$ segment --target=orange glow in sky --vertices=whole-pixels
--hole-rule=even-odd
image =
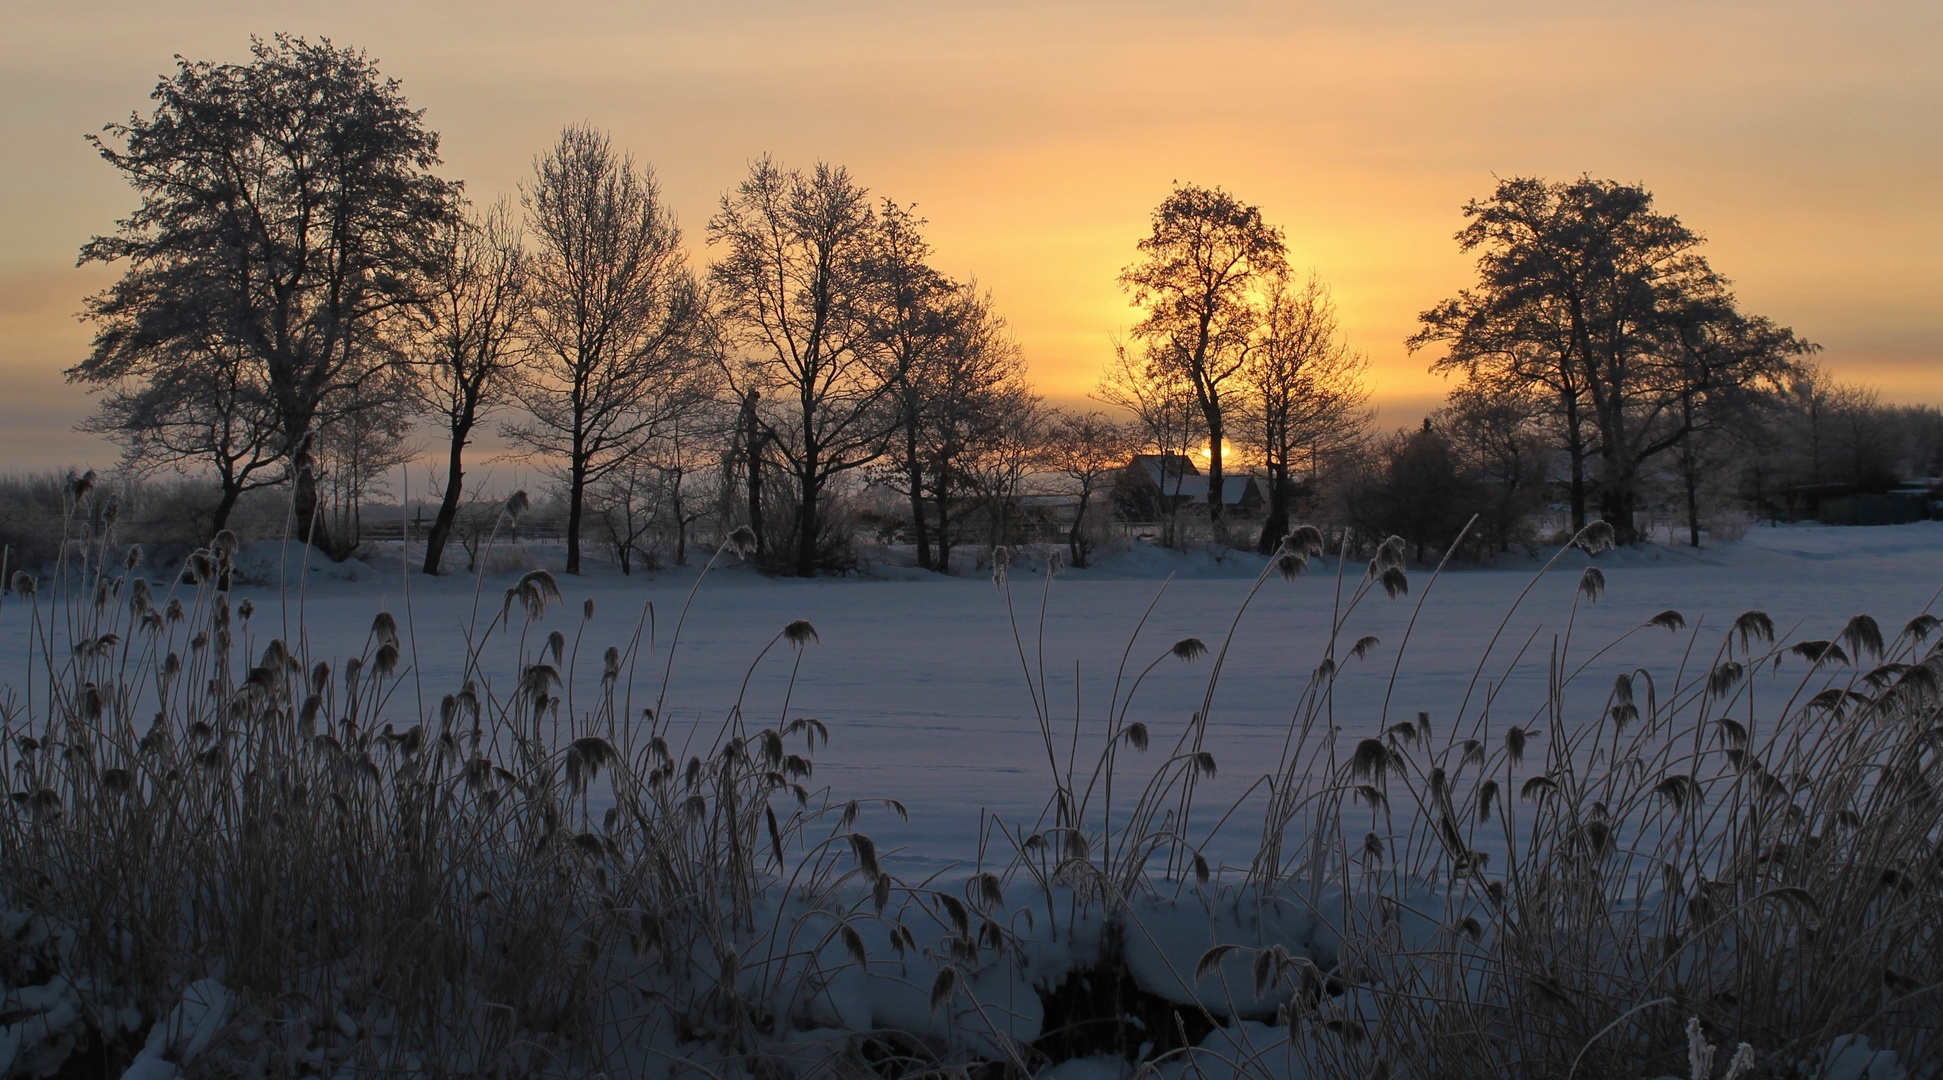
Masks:
[[[177,52],[196,59],[246,59],[248,36],[284,30],[367,48],[442,134],[446,169],[482,202],[513,191],[562,123],[591,121],[656,170],[701,262],[703,226],[720,193],[765,151],[787,164],[839,161],[875,193],[918,204],[942,270],[989,286],[1021,343],[1041,392],[1062,403],[1083,399],[1133,315],[1114,280],[1173,180],[1228,187],[1286,229],[1292,266],[1317,270],[1332,286],[1350,342],[1368,356],[1383,424],[1414,424],[1446,388],[1402,347],[1418,313],[1470,282],[1469,264],[1452,243],[1462,204],[1507,175],[1596,176],[1641,183],[1711,240],[1706,253],[1737,285],[1743,304],[1822,344],[1830,367],[1899,401],[1943,402],[1943,62],[1943,5],[1738,2],[1595,5],[1367,2],[1332,6],[1291,3],[518,3],[224,2],[28,4],[11,0],[0,58],[0,298],[0,469],[110,464],[113,450],[73,429],[90,400],[58,374],[84,353],[89,333],[72,315],[107,273],[73,268],[77,247],[135,205],[131,194],[80,137],[149,104],[147,95]]]

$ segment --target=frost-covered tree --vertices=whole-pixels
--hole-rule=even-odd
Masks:
[[[1254,295],[1263,282],[1284,270],[1286,258],[1282,231],[1264,222],[1260,210],[1221,190],[1188,185],[1176,187],[1153,213],[1150,235],[1138,243],[1139,258],[1121,273],[1120,283],[1146,315],[1133,329],[1133,338],[1143,346],[1148,381],[1182,381],[1191,393],[1208,437],[1208,480],[1210,492],[1221,492],[1225,466],[1223,441],[1228,429],[1232,384],[1246,364],[1257,313]],[[1220,520],[1224,500],[1211,496],[1207,510],[1211,520]]]
[[[783,169],[766,157],[754,163],[748,176],[723,198],[708,227],[708,243],[721,252],[710,272],[733,353],[726,369],[736,394],[751,404],[762,435],[748,442],[779,461],[793,482],[794,571],[812,577],[818,570],[828,489],[839,477],[872,464],[884,451],[895,414],[885,399],[890,387],[874,360],[878,343],[870,316],[873,286],[870,271],[878,224],[866,191],[840,167],[820,163],[812,170]]]
[[[1299,285],[1280,273],[1271,280],[1260,302],[1255,332],[1238,378],[1236,402],[1238,442],[1254,454],[1267,471],[1267,511],[1258,543],[1260,553],[1272,553],[1289,532],[1297,464],[1306,461],[1311,482],[1317,477],[1322,463],[1361,443],[1373,416],[1362,379],[1369,362],[1342,339],[1332,299],[1318,276],[1312,274]]]
[[[582,531],[588,487],[638,454],[708,392],[704,377],[715,361],[711,323],[699,285],[688,269],[680,232],[650,170],[615,150],[603,132],[573,125],[535,165],[535,176],[523,192],[528,231],[537,246],[528,270],[530,357],[516,391],[530,417],[507,427],[506,434],[527,449],[563,483],[568,501],[566,571],[580,573]]]
[[[333,549],[319,511],[313,437],[346,411],[365,407],[389,377],[397,355],[385,340],[386,321],[415,299],[435,255],[429,239],[452,212],[456,187],[435,176],[439,143],[393,81],[362,51],[282,35],[252,42],[252,62],[242,64],[179,60],[176,73],[157,84],[153,113],[109,126],[93,145],[141,196],[138,209],[83,247],[80,261],[123,264],[121,280],[87,301],[86,315],[96,328],[92,352],[67,375],[89,385],[158,384],[181,379],[185,364],[244,364],[277,418],[277,449],[294,483],[295,518],[301,538]]]
[[[511,401],[514,377],[526,351],[517,337],[525,323],[527,259],[519,232],[504,202],[478,217],[453,216],[437,237],[439,260],[420,301],[413,308],[414,322],[409,351],[421,410],[439,419],[446,442],[446,472],[438,509],[427,537],[423,573],[437,574],[465,496],[464,454],[478,425],[494,410]]]
[[[1696,394],[1725,395],[1730,388],[1782,377],[1793,358],[1809,349],[1786,329],[1740,315],[1724,281],[1698,252],[1704,239],[1674,216],[1654,210],[1652,194],[1641,187],[1583,177],[1567,184],[1523,177],[1504,180],[1490,197],[1466,205],[1467,226],[1456,235],[1461,249],[1478,257],[1478,284],[1419,316],[1423,328],[1408,342],[1413,350],[1437,343],[1447,350],[1432,366],[1486,384],[1542,387],[1553,400],[1571,467],[1573,527],[1583,527],[1588,511],[1588,463],[1597,460],[1599,509],[1623,543],[1635,539],[1634,511],[1647,465],[1682,443],[1692,429]],[[1702,329],[1739,341],[1743,347],[1706,348]]]

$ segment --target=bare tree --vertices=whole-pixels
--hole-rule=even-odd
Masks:
[[[599,522],[608,539],[616,561],[624,575],[631,575],[639,559],[646,559],[649,570],[653,568],[653,544],[650,540],[666,490],[659,470],[644,457],[630,457],[604,473],[588,490],[589,510]]]
[[[1819,349],[1766,319],[1740,314],[1723,280],[1710,275],[1671,302],[1661,325],[1662,350],[1667,356],[1677,405],[1668,422],[1679,438],[1674,450],[1683,493],[1690,546],[1700,547],[1699,493],[1702,470],[1702,444],[1717,444],[1750,425],[1758,412],[1783,391],[1803,359]]]
[[[708,242],[722,251],[711,271],[726,324],[740,353],[727,370],[735,392],[751,405],[762,426],[762,438],[749,441],[779,460],[795,482],[795,573],[807,577],[817,573],[825,491],[836,477],[871,464],[883,451],[890,428],[884,379],[871,361],[876,344],[868,315],[870,258],[878,229],[866,192],[842,168],[821,163],[809,172],[782,169],[766,157],[754,163],[748,176],[724,197],[708,228]]]
[[[687,266],[679,231],[649,169],[616,152],[604,134],[590,127],[565,128],[553,149],[535,163],[535,177],[522,196],[537,248],[530,270],[532,358],[516,392],[532,418],[505,430],[565,483],[568,498],[567,573],[581,571],[581,535],[587,488],[636,453],[698,397],[696,376],[711,359],[709,322],[701,292]]]
[[[657,471],[666,502],[667,519],[673,533],[672,564],[687,565],[687,552],[691,528],[706,517],[713,496],[706,478],[713,472],[710,466],[733,435],[734,422],[723,402],[712,396],[699,401],[696,408],[674,418],[663,437],[651,447],[650,460]]]
[[[959,473],[987,518],[987,547],[1015,544],[1014,526],[1027,478],[1038,469],[1044,459],[1046,432],[1045,414],[1038,397],[1021,384],[1005,387],[984,402],[985,420],[979,439],[962,455]]]
[[[515,373],[525,354],[516,335],[523,329],[527,264],[519,231],[511,221],[509,207],[502,201],[480,218],[454,216],[438,234],[439,267],[414,311],[414,324],[410,356],[416,374],[419,402],[426,412],[439,418],[447,438],[447,467],[440,504],[426,542],[423,573],[436,575],[464,498],[463,454],[479,421],[510,399]]]
[[[1075,500],[1075,509],[1067,540],[1072,566],[1088,567],[1093,544],[1086,531],[1087,517],[1094,500],[1128,464],[1136,440],[1126,427],[1101,411],[1075,412],[1052,410],[1048,417],[1043,459],[1045,466],[1063,478],[1068,492]]]
[[[959,336],[958,318],[967,312],[959,286],[925,264],[931,250],[919,231],[924,221],[888,198],[880,211],[877,239],[869,259],[867,277],[872,286],[869,313],[883,379],[896,412],[896,464],[886,477],[910,502],[917,561],[921,569],[933,569],[932,546],[925,498],[926,434],[936,409],[950,404],[936,399],[940,391],[950,389],[951,381],[939,377]]]
[[[313,449],[319,483],[319,515],[331,538],[331,558],[350,558],[362,544],[362,511],[366,502],[375,495],[388,494],[387,474],[410,460],[413,454],[407,442],[411,429],[409,412],[403,405],[405,394],[401,391],[378,396],[364,408],[346,411],[316,433]]]
[[[1328,289],[1313,273],[1299,286],[1280,273],[1272,279],[1260,305],[1255,336],[1238,377],[1241,444],[1254,452],[1268,471],[1268,507],[1257,549],[1264,554],[1274,551],[1289,531],[1296,463],[1307,456],[1309,480],[1315,481],[1322,463],[1363,440],[1374,417],[1362,379],[1369,362],[1343,342]]]
[[[1151,236],[1139,242],[1140,260],[1123,270],[1120,280],[1135,304],[1147,311],[1132,333],[1145,347],[1150,379],[1172,377],[1186,381],[1200,410],[1209,440],[1208,488],[1210,521],[1221,519],[1229,383],[1244,367],[1256,315],[1253,293],[1261,283],[1285,269],[1285,248],[1280,230],[1265,223],[1259,210],[1221,190],[1180,185],[1153,212]]]
[[[921,454],[924,460],[924,484],[937,519],[937,569],[949,573],[955,541],[954,516],[965,503],[982,501],[990,487],[990,452],[1016,434],[1013,423],[1022,404],[1036,404],[1025,381],[1023,356],[1004,319],[994,309],[990,295],[973,283],[959,287],[943,310],[950,338],[929,369],[923,392]]]

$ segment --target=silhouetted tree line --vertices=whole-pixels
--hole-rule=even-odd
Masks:
[[[875,200],[839,166],[788,169],[764,157],[721,201],[704,234],[715,261],[697,271],[652,173],[591,127],[569,127],[538,160],[517,201],[474,208],[458,183],[439,177],[439,139],[363,52],[282,36],[254,43],[250,63],[185,62],[156,88],[154,112],[109,126],[94,144],[142,197],[137,210],[83,249],[82,260],[121,264],[121,280],[88,301],[95,348],[68,376],[104,392],[89,426],[122,444],[130,468],[207,470],[221,491],[207,528],[220,530],[249,491],[275,486],[288,492],[296,536],[341,559],[359,546],[362,505],[412,453],[412,431],[434,431],[445,458],[423,569],[436,574],[453,539],[471,549],[482,507],[467,485],[467,451],[489,424],[557,482],[569,572],[579,572],[587,539],[605,538],[624,569],[652,556],[649,539],[671,531],[670,555],[684,559],[691,527],[751,525],[761,558],[805,576],[846,563],[851,527],[841,497],[870,479],[907,496],[921,564],[947,566],[965,514],[1004,522],[1046,455],[1046,432],[1106,421],[1048,411],[1025,384],[1022,356],[985,292],[932,269],[921,219],[892,200]]]
[[[482,208],[439,172],[439,138],[363,52],[284,35],[254,43],[249,63],[184,62],[157,86],[153,111],[107,127],[94,145],[141,196],[137,210],[82,248],[81,261],[120,264],[121,279],[86,302],[95,346],[68,376],[103,394],[88,426],[121,444],[128,469],[206,473],[218,489],[205,528],[222,529],[253,491],[278,489],[294,534],[339,559],[360,546],[362,508],[431,437],[441,461],[422,569],[437,574],[455,541],[475,564],[481,540],[506,515],[469,480],[474,442],[492,429],[552,478],[569,573],[581,570],[586,543],[605,544],[623,569],[686,555],[694,534],[750,526],[766,564],[805,576],[849,566],[860,529],[909,542],[921,567],[950,570],[956,548],[1055,538],[1081,566],[1112,538],[1115,510],[1152,506],[1167,544],[1199,537],[1271,552],[1299,517],[1410,539],[1424,558],[1466,536],[1466,555],[1484,559],[1602,516],[1628,542],[1655,525],[1683,526],[1690,543],[1756,515],[1812,514],[1824,499],[1943,473],[1943,426],[1935,409],[1893,407],[1828,377],[1793,331],[1745,312],[1700,251],[1702,239],[1635,185],[1515,178],[1468,206],[1458,245],[1477,259],[1477,282],[1424,313],[1410,344],[1456,381],[1447,404],[1413,430],[1374,435],[1363,358],[1344,341],[1326,285],[1291,270],[1283,231],[1225,190],[1181,184],[1161,202],[1119,281],[1140,316],[1114,352],[1094,396],[1132,417],[1051,409],[1029,387],[1021,353],[986,290],[935,270],[921,217],[827,162],[801,169],[757,159],[703,226],[708,265],[696,268],[652,171],[588,126],[565,128],[517,193]],[[1262,496],[1239,521],[1225,496],[1240,472]]]

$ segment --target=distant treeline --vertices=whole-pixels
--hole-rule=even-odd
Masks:
[[[1692,232],[1637,185],[1513,178],[1468,207],[1458,243],[1477,258],[1478,282],[1425,313],[1410,345],[1456,381],[1449,403],[1414,431],[1375,433],[1362,356],[1344,342],[1325,283],[1290,270],[1283,232],[1223,189],[1180,184],[1159,205],[1120,280],[1140,318],[1111,354],[1095,396],[1116,412],[1058,410],[1042,402],[990,293],[933,269],[922,218],[828,163],[794,169],[761,157],[704,223],[708,265],[695,268],[652,172],[591,127],[566,127],[513,197],[478,206],[440,169],[439,138],[364,52],[278,35],[243,64],[185,61],[156,87],[153,113],[108,126],[94,144],[139,196],[139,206],[80,254],[121,268],[119,281],[86,301],[95,344],[67,375],[100,396],[88,425],[126,451],[98,499],[162,472],[183,476],[145,528],[170,542],[271,523],[342,559],[365,543],[364,506],[392,494],[386,478],[430,448],[439,460],[422,561],[429,574],[512,516],[501,492],[481,491],[467,449],[490,429],[551,480],[530,509],[564,539],[569,573],[594,543],[624,568],[685,559],[690,545],[747,525],[767,566],[806,576],[853,566],[862,539],[908,544],[927,569],[1023,540],[1061,541],[1076,564],[1140,527],[1167,543],[1215,542],[1273,551],[1298,517],[1413,540],[1422,554],[1448,547],[1474,514],[1464,552],[1478,558],[1604,517],[1625,543],[1666,525],[1696,544],[1759,515],[1816,515],[1825,501],[1942,473],[1936,409],[1892,407],[1827,377],[1793,331],[1742,311]],[[62,477],[0,484],[0,538],[23,560],[60,534]]]

